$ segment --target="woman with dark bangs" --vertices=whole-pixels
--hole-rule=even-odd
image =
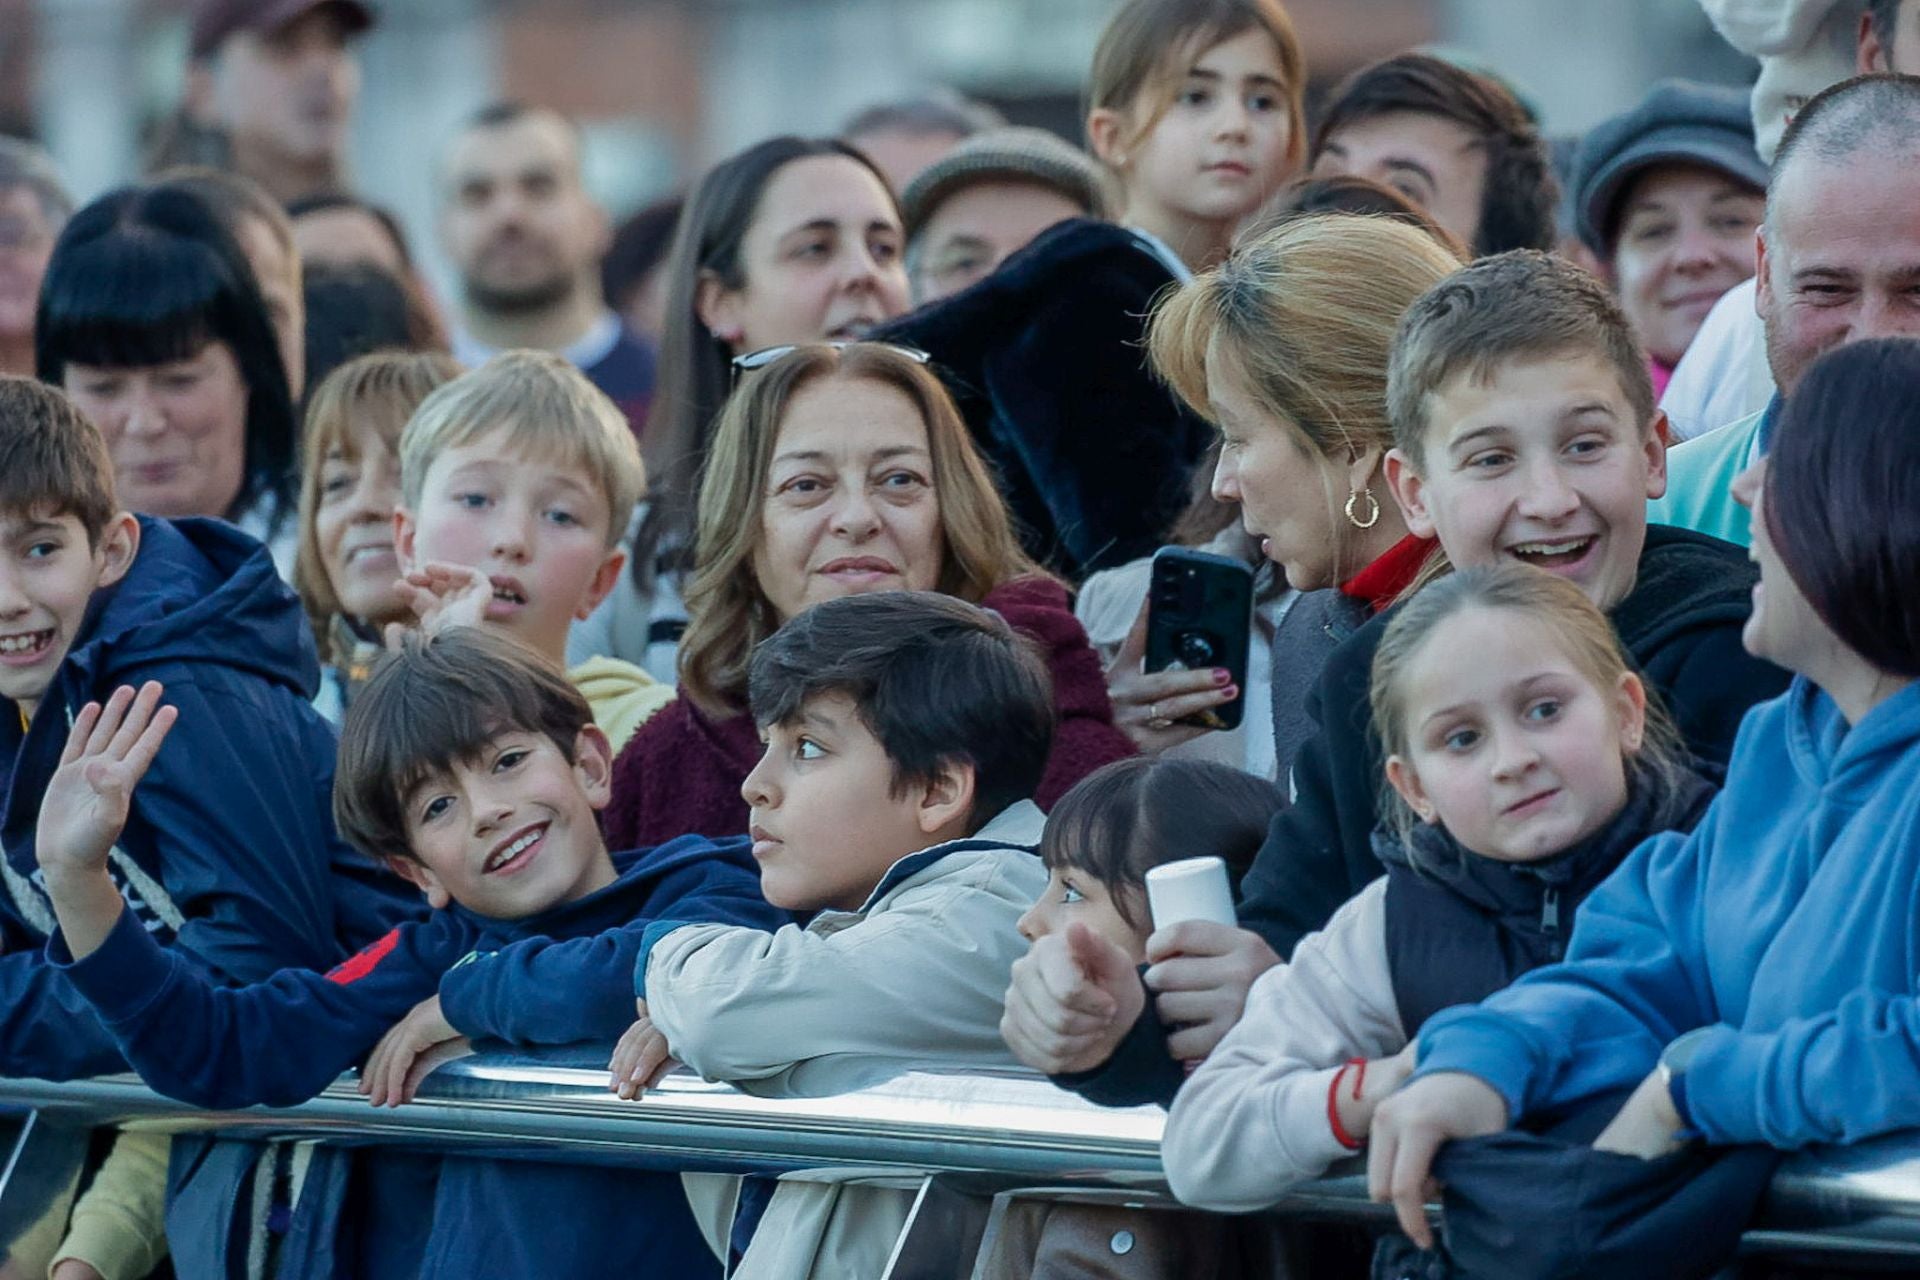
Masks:
[[[174,188],[125,188],[97,199],[73,217],[57,242],[43,283],[36,324],[36,360],[40,378],[65,390],[105,437],[115,468],[119,499],[129,510],[166,517],[208,516],[228,519],[268,544],[284,577],[291,570],[297,527],[293,515],[293,476],[297,429],[286,371],[266,304],[241,248],[202,198]]]

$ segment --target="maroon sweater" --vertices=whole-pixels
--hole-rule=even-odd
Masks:
[[[715,721],[684,699],[676,699],[639,728],[615,762],[612,801],[602,816],[608,844],[619,849],[646,847],[688,833],[717,837],[744,834],[750,819],[740,788],[764,750],[751,716],[745,713]],[[1135,752],[1130,740],[1114,724],[1102,666],[1072,608],[1065,588],[1048,578],[1023,578],[1001,585],[981,602],[1039,645],[1052,674],[1058,719],[1052,750],[1035,798],[1044,810],[1092,770]]]

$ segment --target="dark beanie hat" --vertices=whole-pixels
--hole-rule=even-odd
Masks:
[[[1764,192],[1769,171],[1756,152],[1748,95],[1740,90],[1679,80],[1660,81],[1636,106],[1595,126],[1581,143],[1571,170],[1576,230],[1587,247],[1604,258],[1610,256],[1621,200],[1633,179],[1648,168],[1677,162],[1710,169]]]

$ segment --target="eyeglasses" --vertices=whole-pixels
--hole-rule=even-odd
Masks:
[[[851,346],[867,346],[878,347],[923,366],[929,364],[932,358],[929,352],[914,347],[882,342],[840,341],[824,341],[815,343],[777,345],[763,348],[734,357],[731,362],[733,384],[737,385],[740,374],[763,368],[780,360],[796,351],[811,347],[827,347],[839,352]]]

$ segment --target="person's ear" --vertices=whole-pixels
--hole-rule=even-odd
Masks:
[[[1766,226],[1764,222],[1755,229],[1755,259],[1756,263],[1755,286],[1755,312],[1764,321],[1773,311],[1775,304],[1771,283],[1769,261],[1769,250]]]
[[[1101,162],[1116,171],[1124,171],[1127,161],[1123,140],[1124,114],[1112,108],[1096,108],[1089,112],[1086,123],[1086,131],[1092,151]]]
[[[610,802],[613,752],[609,738],[596,724],[589,723],[579,730],[574,745],[574,773],[592,808],[599,811]]]
[[[1349,492],[1358,492],[1371,488],[1375,482],[1383,462],[1385,451],[1376,444],[1362,448],[1349,445],[1347,452],[1347,485]]]
[[[1386,774],[1389,782],[1395,791],[1408,805],[1422,822],[1432,825],[1438,822],[1437,812],[1422,787],[1417,774],[1403,758],[1397,754],[1389,757],[1386,763]]]
[[[96,580],[96,589],[109,587],[119,582],[129,570],[138,553],[141,533],[137,517],[129,512],[121,511],[103,527],[98,537],[97,555],[100,568]]]
[[[740,292],[729,288],[711,272],[702,272],[695,290],[695,311],[700,322],[718,339],[740,355],[739,346],[745,339]]]
[[[1639,676],[1631,672],[1623,672],[1615,692],[1615,707],[1623,754],[1631,755],[1639,751],[1645,741],[1647,718],[1647,695],[1644,683]]]
[[[195,58],[188,65],[181,100],[181,113],[188,121],[203,128],[213,125],[214,81],[214,67],[212,58]]]
[[[977,777],[974,765],[963,761],[948,761],[939,766],[934,775],[921,789],[916,810],[917,821],[921,832],[930,836],[968,818],[972,811],[976,793]]]
[[[1856,63],[1855,72],[1860,75],[1886,73],[1892,71],[1889,52],[1881,41],[1877,25],[1871,12],[1864,11],[1860,14],[1856,36]],[[1907,20],[1903,13],[1901,20]]]
[[[576,620],[585,620],[616,586],[627,561],[626,552],[617,546],[609,550],[588,585],[573,615]]]
[[[1387,451],[1384,458],[1384,473],[1387,485],[1410,533],[1421,538],[1437,537],[1437,527],[1428,505],[1424,482],[1414,461],[1398,447]]]
[[[412,512],[406,506],[398,506],[394,514],[394,535],[396,558],[401,575],[412,573],[419,564],[415,556],[415,543],[417,531],[417,522]]]
[[[392,872],[421,890],[431,907],[438,910],[447,908],[452,901],[450,894],[438,876],[422,862],[410,857],[385,857],[384,862]]]
[[[1671,426],[1665,413],[1657,410],[1653,421],[1643,432],[1642,448],[1646,458],[1647,468],[1646,497],[1651,500],[1661,498],[1668,489],[1667,454]]]

